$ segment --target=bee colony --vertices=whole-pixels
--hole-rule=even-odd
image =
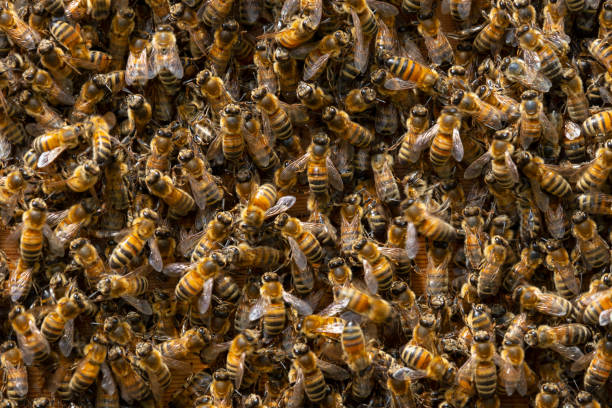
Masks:
[[[612,270],[610,264],[612,181],[612,0],[321,0],[3,0],[0,4],[0,313],[1,407],[88,407],[259,408],[340,407],[445,408],[518,406],[595,408],[608,406],[612,366]]]

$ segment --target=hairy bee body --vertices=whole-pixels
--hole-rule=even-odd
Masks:
[[[80,394],[90,387],[96,379],[100,370],[100,366],[104,363],[107,355],[107,349],[105,341],[94,334],[89,344],[84,347],[84,356],[76,370],[70,379],[69,386],[71,393],[76,394]]]

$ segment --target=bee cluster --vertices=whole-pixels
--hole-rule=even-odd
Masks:
[[[0,257],[2,279],[0,365],[4,375],[0,407],[36,406],[220,408],[377,407],[497,408],[516,397],[539,408],[608,406],[612,358],[612,281],[609,221],[612,213],[612,13],[612,0],[442,0],[190,0],[1,0],[0,5],[0,228],[10,232]],[[45,373],[44,390],[33,390],[27,376],[35,370]],[[183,386],[171,393],[170,385],[190,373]]]

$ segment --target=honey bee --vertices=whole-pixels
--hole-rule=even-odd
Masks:
[[[543,256],[537,243],[534,243],[522,249],[519,262],[514,265],[511,270],[506,276],[504,280],[504,286],[507,290],[512,291],[519,285],[523,283],[528,283],[537,269],[541,264],[543,260]]]
[[[357,123],[351,120],[349,114],[334,107],[329,106],[324,109],[322,113],[322,120],[326,123],[327,127],[339,137],[345,140],[356,147],[363,148],[369,146],[374,140],[374,135],[368,129]]]
[[[113,251],[109,259],[109,266],[113,269],[125,268],[139,256],[143,249],[146,242],[152,238],[155,230],[155,225],[158,220],[158,215],[153,211],[147,208],[141,211],[138,218],[135,219],[127,236],[121,240],[117,246]],[[158,253],[151,256],[150,259],[155,259],[153,263],[158,267],[159,265],[161,256]],[[154,246],[150,251],[155,252]]]
[[[74,327],[74,320],[83,310],[85,306],[80,294],[77,292],[70,293],[58,300],[54,310],[45,316],[41,326],[41,331],[48,341],[53,342],[59,341],[59,346],[60,350],[64,356],[68,357],[73,347]]]
[[[273,184],[263,184],[252,194],[245,209],[241,213],[242,222],[248,227],[258,229],[263,225],[264,220],[287,210],[295,203],[295,197],[291,196],[284,196],[277,200],[277,191]]]
[[[523,25],[517,29],[516,34],[520,47],[527,51],[534,53],[533,56],[539,58],[541,65],[540,72],[545,76],[551,80],[554,81],[561,79],[562,73],[562,68],[560,60],[555,51],[543,38],[541,34],[531,28],[527,25]]]
[[[238,23],[234,20],[227,20],[215,30],[213,43],[209,52],[210,58],[210,63],[212,68],[217,75],[223,75],[225,72],[232,54],[232,50],[238,40]]]
[[[22,75],[23,80],[30,85],[33,91],[41,95],[44,95],[47,100],[53,105],[73,105],[75,101],[72,95],[68,94],[52,77],[46,70],[31,67],[24,71]]]
[[[268,140],[261,130],[261,123],[257,117],[251,112],[247,112],[244,116],[244,129],[243,136],[246,143],[247,151],[257,167],[263,171],[278,167],[280,164],[277,154],[273,149]]]
[[[273,70],[277,77],[281,94],[286,101],[292,101],[295,96],[299,80],[299,76],[297,70],[297,60],[291,57],[287,49],[279,46],[275,50],[273,56]]]
[[[207,392],[212,381],[212,376],[204,370],[201,370],[194,374],[190,375],[181,388],[177,389],[173,394],[169,403],[169,406],[173,408],[186,408],[192,406],[193,402],[197,397],[202,396]]]
[[[49,106],[45,101],[28,90],[24,90],[17,97],[19,103],[26,113],[30,116],[35,119],[40,126],[45,129],[60,129],[66,125],[65,121],[60,117],[58,113]]]
[[[457,375],[457,370],[455,366],[442,356],[433,354],[426,349],[420,346],[407,344],[400,350],[400,357],[407,367],[403,369],[403,372],[413,379],[416,379],[425,377],[435,381],[447,383],[452,383]]]
[[[297,152],[302,150],[293,134],[293,127],[288,113],[284,108],[277,96],[271,93],[264,87],[255,88],[251,93],[251,98],[263,113],[264,122],[267,122],[272,133],[278,141],[282,142],[291,152]]]
[[[24,363],[23,355],[15,342],[10,340],[3,343],[0,347],[0,363],[5,372],[6,395],[10,400],[17,401],[22,401],[27,397],[28,391],[28,384],[27,369]]]
[[[552,85],[551,80],[542,74],[541,74],[525,61],[518,58],[507,58],[502,62],[501,67],[504,77],[511,82],[517,82],[526,87],[539,92],[548,92]]]
[[[422,105],[416,105],[411,108],[410,116],[406,121],[406,133],[403,135],[402,140],[398,154],[398,160],[401,164],[407,162],[414,163],[419,159],[420,151],[416,147],[421,134],[425,132],[429,122],[427,119],[428,110]]]
[[[375,323],[386,323],[391,322],[395,315],[392,305],[388,302],[378,297],[372,296],[352,287],[337,287],[334,292],[334,296],[339,306],[343,306],[354,312],[367,318]]]
[[[323,250],[319,242],[313,233],[306,229],[302,222],[296,218],[288,216],[285,212],[276,218],[275,225],[287,240],[291,249],[293,259],[300,270],[305,270],[309,264],[316,269],[320,268],[323,257]]]
[[[135,349],[136,357],[136,365],[148,374],[148,378],[152,383],[151,390],[156,401],[161,399],[161,392],[169,386],[171,379],[171,374],[169,369],[165,362],[163,361],[161,353],[153,347],[151,343],[142,342],[137,344]]]
[[[238,334],[231,342],[228,352],[226,362],[226,368],[229,378],[233,380],[236,389],[239,389],[242,383],[245,367],[245,361],[247,357],[255,351],[259,341],[259,333],[255,331],[247,329],[242,333]]]
[[[144,379],[127,358],[124,350],[117,346],[109,349],[106,357],[112,371],[113,376],[117,378],[117,383],[121,392],[121,397],[126,401],[139,401],[147,399],[151,394],[151,389]]]
[[[197,353],[209,344],[212,340],[210,332],[205,327],[195,327],[184,332],[180,337],[168,340],[159,344],[159,350],[164,357],[165,358],[170,358],[174,360],[184,360]]]
[[[572,366],[572,371],[578,371],[588,364],[584,378],[584,387],[589,392],[595,392],[606,383],[612,369],[612,334],[607,333],[598,341],[595,352],[586,355],[581,359],[575,362]]]
[[[283,29],[275,33],[271,33],[258,37],[261,38],[273,38],[283,47],[290,49],[298,47],[311,39],[317,30],[319,23],[313,13],[308,13],[294,19]]]
[[[520,128],[520,139],[522,147],[526,149],[534,142],[539,141],[541,136],[550,141],[558,140],[558,136],[555,132],[553,125],[545,115],[542,103],[538,99],[538,94],[534,91],[530,90],[524,92],[521,96],[521,100],[520,111],[521,115],[519,124]]]
[[[331,105],[333,102],[333,98],[321,87],[315,84],[303,82],[299,82],[296,90],[296,94],[301,103],[309,109],[315,111],[320,111],[327,106]],[[345,102],[348,111],[348,96]],[[370,97],[375,97],[375,94],[370,94]],[[360,102],[354,102],[357,104]]]
[[[344,327],[341,337],[341,342],[345,361],[353,373],[357,374],[359,378],[355,378],[352,383],[351,390],[352,395],[357,399],[362,399],[367,398],[370,394],[374,385],[372,377],[373,369],[370,353],[366,349],[366,343],[364,335],[359,325],[354,322],[348,322]]]
[[[581,324],[575,323],[571,323],[553,327],[542,325],[535,329],[529,330],[525,335],[525,341],[530,347],[550,348],[562,355],[564,357],[574,361],[579,359],[584,355],[577,346],[586,342],[591,339],[591,332],[589,328]]]
[[[286,310],[284,302],[289,303],[301,315],[308,315],[312,314],[312,307],[304,301],[288,293],[284,290],[277,274],[273,272],[267,272],[262,277],[262,285],[260,291],[260,298],[256,304],[252,307],[249,313],[249,318],[252,322],[263,317],[263,329],[264,337],[271,337],[280,334],[285,327],[286,323]]]
[[[153,77],[157,76],[166,91],[170,94],[174,94],[180,89],[180,80],[183,78],[184,72],[183,66],[178,54],[178,50],[176,44],[176,38],[170,25],[163,25],[158,27],[151,40],[151,51],[149,57],[151,64],[151,73]]]
[[[544,292],[537,288],[526,284],[517,286],[513,293],[513,298],[519,301],[522,310],[536,311],[540,313],[552,316],[563,317],[575,315],[575,310],[573,304],[561,297],[553,294]]]
[[[418,14],[419,23],[417,27],[418,32],[423,38],[431,61],[433,62],[434,66],[438,66],[445,62],[452,63],[454,59],[453,50],[448,40],[445,35],[441,30],[439,19],[435,17],[433,11]]]
[[[20,305],[16,305],[11,310],[8,317],[12,327],[16,335],[18,344],[22,354],[23,362],[27,365],[31,365],[35,362],[42,363],[48,359],[50,354],[50,346],[46,339],[36,326],[34,316],[28,312]]]
[[[219,115],[225,106],[233,102],[231,95],[228,92],[222,79],[214,75],[210,70],[202,70],[197,74],[196,83],[199,87],[200,91],[206,98],[214,113]]]
[[[559,173],[545,165],[540,157],[534,156],[527,152],[519,152],[517,156],[517,167],[530,179],[535,200],[538,207],[544,211],[548,209],[548,197],[543,194],[539,188],[540,187],[547,192],[557,197],[563,197],[571,193],[571,185]]]
[[[292,369],[297,378],[294,392],[304,392],[310,401],[316,403],[321,402],[329,391],[329,387],[326,383],[323,374],[318,366],[316,356],[309,348],[307,344],[303,343],[298,343],[293,346],[292,352],[294,357]]]
[[[20,47],[25,49],[31,51],[37,48],[37,44],[41,41],[41,36],[19,17],[19,15],[15,10],[13,4],[7,1],[0,5],[0,28],[11,40],[14,43]]]
[[[148,172],[145,180],[150,192],[154,195],[162,198],[169,207],[168,217],[176,219],[184,216],[193,210],[195,203],[192,197],[185,191],[175,186],[173,181],[168,176],[164,176],[157,170],[153,169]]]
[[[557,292],[562,296],[566,298],[570,298],[576,296],[580,293],[580,287],[576,277],[576,271],[574,265],[571,261],[568,254],[559,241],[555,240],[551,240],[546,243],[545,248],[547,252],[545,263],[548,269],[553,271],[553,278]]]
[[[97,289],[103,298],[108,299],[121,298],[131,305],[140,312],[148,315],[152,314],[151,306],[148,301],[136,298],[136,296],[142,295],[147,291],[149,283],[146,277],[140,275],[141,271],[139,268],[126,275],[108,275],[100,280],[97,285]]]
[[[105,364],[107,353],[107,344],[104,338],[97,335],[93,335],[88,345],[87,343],[83,350],[84,357],[79,363],[72,376],[69,383],[70,392],[74,394],[79,394],[85,391],[95,382],[98,375],[101,370],[101,366]]]
[[[135,27],[135,19],[136,15],[134,10],[130,7],[124,7],[118,9],[111,22],[109,33],[109,53],[113,60],[113,64],[114,68],[119,69],[123,68],[123,61],[126,54],[129,50],[129,38]]]
[[[409,254],[416,256],[418,248],[418,243],[416,233],[417,231],[429,239],[439,241],[452,241],[456,235],[456,231],[454,227],[431,213],[427,210],[425,204],[414,199],[409,198],[401,204],[404,208],[404,215],[408,222],[406,238],[406,248]]]
[[[608,244],[602,238],[597,231],[596,223],[583,212],[579,211],[573,215],[572,220],[573,225],[572,229],[572,233],[576,238],[578,243],[577,248],[580,255],[586,265],[590,269],[601,267],[608,264],[610,257]]]

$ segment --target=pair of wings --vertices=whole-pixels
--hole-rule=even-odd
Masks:
[[[290,164],[281,171],[281,178],[285,179],[289,179],[295,176],[295,174],[305,169],[311,158],[311,154],[308,152],[299,158],[290,163]],[[328,175],[328,179],[331,186],[338,191],[342,191],[344,187],[341,175],[336,168],[333,162],[328,155],[326,158],[326,163]]]

